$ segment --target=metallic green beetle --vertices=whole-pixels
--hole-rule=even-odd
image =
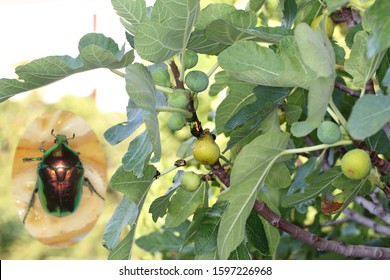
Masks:
[[[31,158],[24,158],[23,161],[40,161],[37,170],[37,181],[27,210],[23,220],[24,224],[34,203],[36,193],[38,192],[42,207],[48,213],[58,217],[66,216],[73,213],[78,207],[81,199],[83,186],[87,186],[91,191],[95,193],[103,200],[104,199],[94,188],[88,178],[84,177],[84,169],[78,153],[71,148],[68,144],[68,140],[75,138],[75,133],[72,138],[68,138],[64,135],[54,135],[54,129],[50,132],[55,138],[53,146],[46,150],[43,149],[43,141],[38,149],[43,153],[43,157]]]

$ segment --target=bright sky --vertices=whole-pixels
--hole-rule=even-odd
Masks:
[[[125,43],[124,29],[120,23],[118,17],[112,7],[110,0],[0,0],[0,32],[1,36],[0,53],[0,77],[15,78],[14,69],[17,64],[49,55],[65,55],[78,56],[78,41],[85,34],[93,31],[93,18],[96,13],[97,25],[96,31],[114,39],[120,47]],[[124,112],[127,104],[127,96],[123,80],[106,69],[99,69],[75,75],[43,88],[44,96],[49,102],[53,102],[64,94],[89,95],[95,88],[97,92],[97,104],[102,111],[117,111]]]

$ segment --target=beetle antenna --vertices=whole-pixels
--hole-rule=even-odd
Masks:
[[[71,138],[67,138],[67,140],[70,140],[75,138],[75,133],[73,133],[73,136]]]
[[[54,133],[54,129],[51,130],[51,136],[52,134],[55,138],[57,136],[55,135],[54,135],[53,131]]]

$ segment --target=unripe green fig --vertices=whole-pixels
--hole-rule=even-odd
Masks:
[[[325,121],[320,124],[320,125],[317,130],[317,135],[320,141],[325,144],[331,144],[335,143],[340,140],[342,136],[341,131],[338,125],[330,121]]]
[[[167,69],[163,68],[159,67],[161,68],[157,68],[152,71],[152,76],[155,83],[157,85],[165,87],[169,87],[171,84],[170,79],[170,75]]]
[[[176,112],[173,112],[169,118],[168,121],[168,127],[173,131],[177,131],[181,129],[185,126],[186,122],[186,119],[184,115],[180,113]]]
[[[168,95],[168,105],[171,107],[183,109],[187,109],[186,108],[189,102],[188,95],[186,91],[182,89],[177,89]]]
[[[200,163],[202,164],[211,165],[217,162],[219,158],[220,152],[219,146],[215,143],[215,141],[213,137],[208,129],[205,129],[204,133],[195,141],[192,151],[195,159]]]
[[[341,167],[343,172],[345,176],[351,179],[359,180],[365,178],[370,172],[372,166],[370,157],[367,152],[361,149],[355,149],[346,153],[343,157],[341,163]]]
[[[187,86],[191,91],[196,92],[201,92],[205,90],[208,86],[209,82],[208,76],[204,72],[196,70],[191,71],[186,74],[185,78],[185,82]]]
[[[182,187],[186,190],[191,192],[195,191],[199,188],[201,184],[201,180],[200,176],[196,173],[192,171],[187,171],[189,172],[185,172],[181,177],[181,187]]]
[[[185,53],[184,62],[184,68],[187,69],[193,68],[198,62],[198,54],[195,52],[191,50],[187,50]]]

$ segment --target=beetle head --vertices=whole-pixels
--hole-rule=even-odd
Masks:
[[[68,144],[68,140],[76,138],[75,137],[75,132],[71,138],[67,138],[66,135],[57,134],[56,136],[53,132],[54,132],[54,129],[52,129],[51,133],[55,138],[54,143],[64,144]]]

